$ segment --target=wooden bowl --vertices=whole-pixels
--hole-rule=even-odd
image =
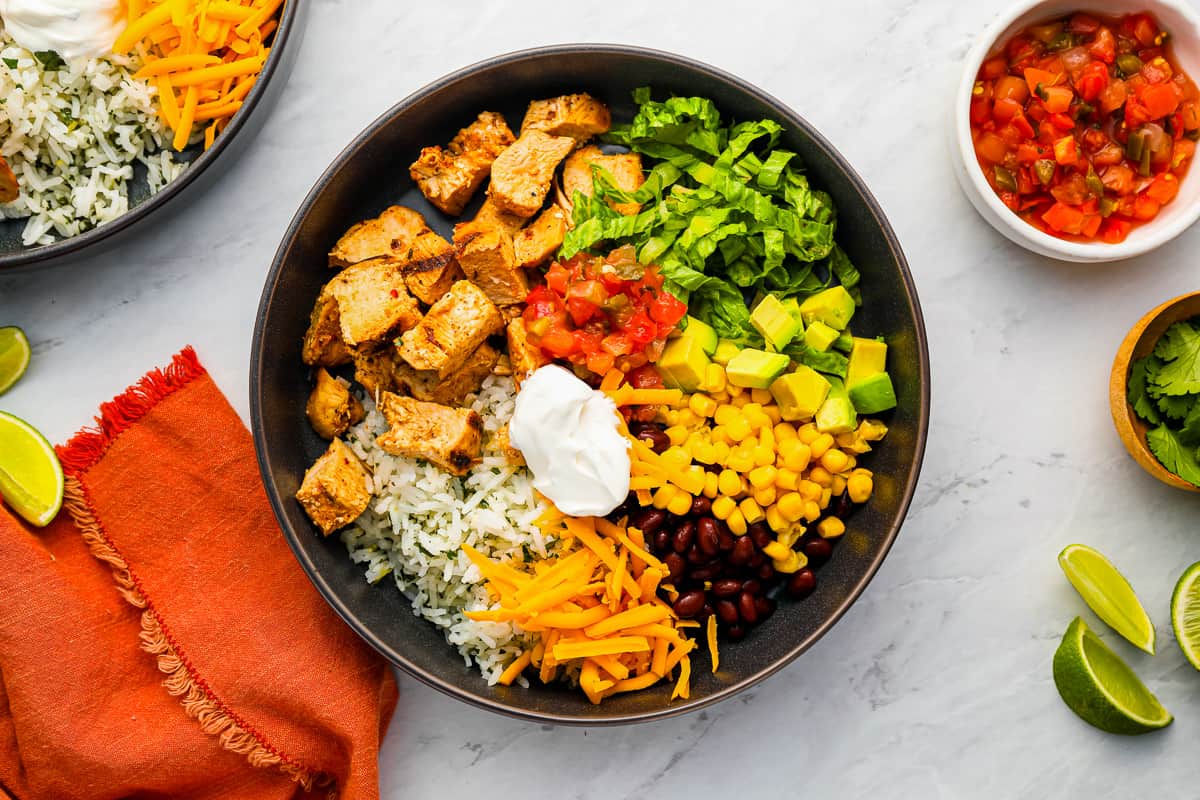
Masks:
[[[1128,383],[1131,363],[1151,353],[1159,339],[1170,325],[1178,321],[1200,316],[1200,291],[1178,297],[1166,302],[1147,313],[1128,333],[1117,352],[1110,377],[1110,407],[1116,429],[1127,451],[1144,470],[1160,481],[1170,486],[1192,492],[1200,492],[1200,489],[1169,471],[1161,464],[1150,449],[1146,440],[1147,424],[1137,416],[1128,400]]]

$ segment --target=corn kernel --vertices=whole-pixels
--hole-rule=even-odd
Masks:
[[[718,488],[720,493],[731,498],[736,496],[742,492],[742,482],[741,478],[736,471],[727,468],[720,473],[718,477]]]
[[[739,447],[731,453],[726,465],[737,472],[748,472],[755,467],[755,463],[753,453]]]
[[[715,426],[710,431],[709,439],[715,444],[724,444],[728,447],[732,442],[724,426]]]
[[[773,432],[777,442],[781,442],[785,440],[797,438],[796,428],[791,423],[785,422],[780,422],[774,426]]]
[[[821,435],[819,430],[816,427],[815,423],[806,423],[797,429],[798,437],[802,443],[809,445]]]
[[[784,467],[778,469],[775,485],[779,489],[787,491],[796,491],[799,481],[799,474],[795,471]]]
[[[762,467],[775,464],[776,454],[774,449],[765,445],[760,444],[753,449],[753,453],[756,466]]]
[[[671,484],[666,484],[655,491],[652,497],[652,503],[654,507],[661,510],[665,510],[672,499],[679,494],[679,489]]]
[[[753,498],[761,507],[765,508],[776,501],[777,491],[773,485],[762,489],[755,489],[753,492]]]
[[[690,410],[701,418],[707,418],[712,416],[718,406],[716,402],[710,397],[704,394],[696,393],[689,398],[688,403]]]
[[[845,470],[849,458],[840,450],[831,448],[821,456],[820,461],[821,465],[831,473],[836,474]]]
[[[785,574],[791,574],[807,566],[808,562],[807,556],[802,553],[791,551],[786,558],[778,560],[773,560],[773,565],[776,571]]]
[[[718,519],[727,521],[732,512],[738,508],[735,500],[728,496],[719,496],[713,500],[711,507],[712,514]]]
[[[760,466],[750,471],[747,476],[751,485],[756,489],[761,489],[773,485],[777,476],[777,470],[772,466]]]
[[[713,464],[725,465],[731,453],[731,449],[728,441],[719,441],[713,440],[714,456]]]
[[[679,491],[667,504],[666,510],[671,513],[678,516],[686,515],[691,509],[693,498],[688,492]]]
[[[681,470],[687,467],[691,462],[691,455],[681,446],[677,445],[673,445],[666,450],[660,455],[660,459],[663,466],[669,470]]]
[[[689,408],[684,408],[677,411],[677,424],[690,428],[703,423],[703,418],[698,415]]]
[[[779,497],[776,503],[776,507],[784,518],[790,522],[796,522],[804,516],[805,499],[797,492],[788,492]]]
[[[734,535],[740,536],[745,534],[748,528],[747,523],[742,512],[738,508],[734,508],[725,521],[727,526]]]
[[[881,422],[873,420],[865,420],[860,423],[857,433],[864,441],[868,442],[879,441],[887,434],[887,426]]]
[[[811,453],[813,458],[819,459],[833,446],[834,442],[833,437],[827,433],[822,433],[814,440],[810,444]]]
[[[830,488],[833,495],[841,496],[845,492],[847,484],[847,478],[842,475],[834,475]]]
[[[764,406],[763,413],[770,419],[772,426],[779,424],[782,420],[781,411],[777,405],[769,405]]]
[[[834,517],[827,517],[819,522],[817,526],[818,533],[823,538],[828,539],[837,538],[843,535],[845,531],[845,526],[841,519]]]
[[[819,506],[823,509],[828,508],[832,496],[832,492],[831,488],[824,488],[818,502]]]
[[[681,425],[673,425],[664,431],[670,441],[671,445],[678,446],[683,444],[688,439],[688,429]]]
[[[777,448],[776,438],[774,434],[773,427],[762,427],[759,432],[758,439],[760,446],[771,449],[773,456]]]
[[[770,558],[780,560],[785,559],[792,550],[777,541],[772,541],[762,548],[762,553]]]
[[[730,404],[720,404],[714,412],[713,417],[713,421],[718,425],[725,425],[738,416],[740,416],[740,411],[734,406]]]
[[[714,445],[702,441],[692,446],[691,451],[693,460],[701,464],[711,464],[716,463],[716,450]]]
[[[747,390],[732,383],[727,383],[726,391],[730,396],[731,398],[735,398],[746,393]]]
[[[773,397],[768,389],[754,388],[749,391],[753,402],[758,404],[763,405],[773,402]]]
[[[739,409],[749,403],[750,399],[748,393],[734,394],[730,391],[731,397],[730,404]]]
[[[704,488],[702,494],[709,499],[714,499],[719,496],[718,479],[718,474],[711,472],[706,472]]]
[[[847,490],[851,501],[860,504],[868,501],[873,491],[873,480],[870,475],[866,475],[857,471],[851,474],[847,480]]]
[[[806,532],[806,527],[802,524],[795,522],[788,525],[787,530],[778,534],[777,540],[789,547],[793,547]]]
[[[770,529],[777,534],[784,534],[788,529],[790,524],[782,515],[778,510],[775,505],[770,505],[765,510],[765,521]]]
[[[764,513],[758,503],[752,498],[745,498],[740,502],[738,506],[747,524],[752,524],[764,520]]]
[[[822,467],[813,467],[808,474],[808,479],[813,482],[824,488],[830,486],[832,482],[832,475]]]
[[[820,518],[821,514],[821,509],[816,501],[812,500],[806,500],[804,504],[804,519],[809,522],[814,522]]]
[[[801,472],[807,468],[811,460],[811,452],[809,447],[801,442],[799,438],[783,440],[779,446],[780,452],[784,459],[785,465],[790,469],[797,472]]]
[[[818,500],[821,494],[821,486],[812,481],[807,479],[801,479],[798,484],[797,490],[805,500]]]
[[[692,464],[681,471],[669,474],[668,479],[682,490],[693,495],[699,494],[703,491],[706,472],[703,467],[697,464]]]
[[[724,390],[716,391],[709,390],[708,393],[710,397],[718,403],[718,406],[728,404],[729,398],[728,394]]]
[[[669,426],[672,426],[678,423],[678,415],[676,411],[672,410],[667,410],[662,413],[662,417],[665,424]]]
[[[725,370],[720,364],[710,363],[705,370],[704,382],[706,390],[711,393],[724,392],[727,385],[727,378]]]

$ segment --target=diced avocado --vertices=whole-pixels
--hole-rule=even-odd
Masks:
[[[710,356],[715,352],[718,342],[717,332],[708,324],[688,314],[685,329],[679,332],[678,336],[687,335],[694,336],[699,342],[704,352]]]
[[[813,295],[800,304],[800,308],[804,324],[811,325],[813,321],[820,321],[833,328],[840,331],[845,329],[854,313],[856,306],[852,297],[844,287],[838,285]]]
[[[704,381],[707,368],[710,362],[699,340],[688,332],[668,342],[657,364],[657,368],[668,386],[686,391],[696,391]]]
[[[750,348],[742,349],[726,366],[728,383],[746,388],[767,389],[773,381],[787,369],[790,363],[788,356]]]
[[[781,301],[782,304],[792,317],[803,324],[803,317],[800,310],[800,302],[794,297],[790,297]]]
[[[829,393],[815,415],[815,421],[819,432],[834,434],[853,432],[857,425],[857,418],[855,408],[850,399],[842,381],[837,378],[831,378]]]
[[[848,390],[849,397],[856,411],[861,414],[874,414],[894,408],[897,403],[893,385],[889,375],[885,372],[878,372],[851,385]]]
[[[885,370],[887,351],[887,344],[874,339],[855,337],[851,348],[846,378],[846,386],[853,386],[863,379]]]
[[[822,352],[827,352],[839,335],[839,332],[820,321],[814,321],[806,330],[804,336],[805,345],[813,349]]]
[[[833,344],[834,349],[849,354],[853,345],[854,337],[848,329],[841,332]]]
[[[750,315],[750,323],[775,350],[781,350],[796,338],[803,330],[803,323],[792,316],[780,300],[773,295],[768,294],[754,309]]]
[[[778,405],[781,417],[784,421],[798,421],[811,419],[822,405],[830,389],[830,382],[816,371],[805,365],[799,365],[795,371],[780,376],[770,386],[771,393]]]
[[[715,351],[712,355],[712,360],[721,365],[726,366],[732,358],[736,356],[743,348],[732,340],[720,339],[717,344]]]

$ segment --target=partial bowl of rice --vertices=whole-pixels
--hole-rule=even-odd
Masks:
[[[779,671],[818,641],[860,596],[895,542],[915,489],[925,448],[929,409],[928,350],[919,302],[900,244],[860,176],[810,124],[770,95],[727,73],[681,56],[622,45],[580,44],[547,47],[500,56],[448,75],[397,104],[349,145],[315,185],[286,234],[265,284],[251,350],[251,425],[266,490],[288,543],[317,590],[362,638],[414,678],[477,707],[525,719],[576,725],[619,724],[664,718],[719,702]],[[671,372],[665,387],[647,368],[667,374],[668,355],[722,324],[693,292],[686,329],[668,332],[684,313],[670,293],[670,241],[646,267],[630,263],[631,247],[570,249],[591,231],[609,243],[642,228],[571,188],[577,162],[599,198],[602,175],[617,176],[609,191],[638,207],[666,212],[664,197],[712,200],[714,194],[650,154],[627,187],[615,139],[656,113],[693,121],[659,133],[723,156],[706,167],[657,142],[639,152],[669,154],[700,180],[757,173],[755,213],[795,221],[780,237],[824,235],[822,274],[799,297],[844,296],[855,328],[825,316],[843,335],[804,311],[811,346],[794,344],[788,373],[842,392],[840,351],[888,351],[871,380],[888,384],[889,403],[860,402],[860,425],[818,435],[812,411],[779,421],[785,400],[739,370],[741,356],[790,359],[723,339],[727,353],[691,359],[705,365],[705,386]],[[628,497],[609,514],[575,518],[560,509],[527,445],[539,424],[534,385],[607,396],[623,414],[633,464]],[[593,269],[606,270],[610,310],[646,297],[660,337],[642,353],[573,352],[566,366],[529,367],[513,328],[526,331],[545,357],[553,335],[537,304]],[[466,314],[448,328],[431,321],[458,303],[492,315],[465,362],[420,366],[419,352],[477,323]],[[758,468],[719,442],[716,468],[705,437],[724,427],[781,467]],[[546,177],[565,156],[558,184],[523,193],[505,182],[527,166]],[[744,581],[738,596],[723,594],[743,549],[771,592]],[[490,252],[526,268],[513,289],[487,267]],[[603,124],[548,127],[546,117],[565,111],[603,115]],[[650,529],[668,515],[697,522],[671,542]],[[562,146],[549,165],[502,154]],[[556,223],[556,244],[527,261],[530,243]],[[441,417],[455,425],[456,448],[440,448]],[[702,521],[721,537],[686,547]],[[454,182],[459,169],[478,173],[463,193]],[[755,226],[737,223],[723,231],[734,239]],[[752,127],[718,127],[716,114]],[[482,170],[474,159],[498,138]],[[710,210],[729,224],[743,212]],[[750,202],[735,186],[724,185],[726,194]],[[784,195],[800,216],[780,209]]]
[[[0,23],[0,158],[10,167],[20,193],[14,201],[0,204],[0,272],[64,262],[107,247],[192,185],[205,185],[236,160],[283,87],[302,31],[304,0],[244,0],[211,8],[211,0],[187,0],[185,20],[171,20],[166,0],[150,0],[120,5],[128,13],[131,44],[118,41],[122,51],[97,57],[81,56],[63,58],[57,52],[26,49]],[[163,36],[191,27],[201,34],[191,42]],[[245,37],[237,33],[239,24],[253,28]],[[258,53],[245,51],[248,40]]]

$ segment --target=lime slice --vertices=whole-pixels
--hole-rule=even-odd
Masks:
[[[19,380],[24,373],[29,363],[30,357],[30,348],[29,343],[24,333],[18,326],[0,327],[0,394],[2,394]]]
[[[1153,656],[1155,650],[1155,628],[1129,583],[1113,564],[1097,551],[1084,545],[1074,544],[1065,548],[1060,554],[1058,560],[1068,579],[1090,608],[1106,623],[1135,646]]]
[[[1173,629],[1178,643],[1188,661],[1200,671],[1200,562],[1189,567],[1181,577],[1176,585],[1172,598],[1171,612]]]
[[[0,411],[0,495],[22,517],[35,526],[44,527],[52,521],[62,504],[64,485],[63,470],[52,446],[37,430],[19,418]]]
[[[1130,668],[1089,629],[1081,618],[1076,617],[1067,630],[1053,660],[1053,676],[1061,697],[1071,710],[1093,726],[1110,733],[1129,735],[1146,733],[1169,725],[1174,719]]]

